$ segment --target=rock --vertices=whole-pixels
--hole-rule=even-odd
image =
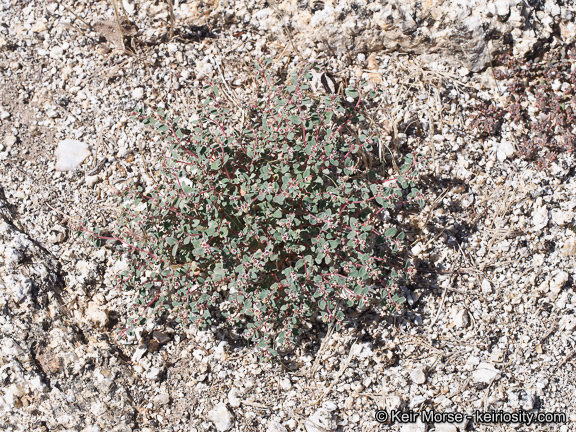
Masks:
[[[232,388],[228,394],[228,400],[231,407],[235,408],[239,407],[241,403],[240,394],[239,390],[235,388]]]
[[[549,298],[556,298],[562,289],[569,279],[569,274],[564,271],[558,271],[553,277],[550,281],[549,286],[550,293]]]
[[[228,410],[225,403],[218,403],[212,410],[208,412],[207,418],[214,424],[218,432],[226,431],[232,428],[233,424],[233,416]]]
[[[144,91],[142,87],[136,87],[132,92],[132,98],[136,100],[140,100],[142,99],[144,95]]]
[[[333,402],[329,401],[327,401],[322,404],[322,408],[323,408],[330,412],[334,412],[338,410],[338,406]]]
[[[459,329],[465,328],[469,326],[470,320],[469,315],[466,309],[461,309],[463,310],[458,311],[455,316],[453,322],[454,326]]]
[[[161,375],[162,375],[163,369],[161,368],[155,367],[151,367],[146,374],[146,378],[153,381],[157,381],[159,380]]]
[[[167,405],[170,401],[170,397],[168,394],[164,393],[160,393],[153,398],[153,403],[157,405]]]
[[[66,239],[66,232],[65,228],[60,225],[55,225],[50,232],[48,236],[48,241],[53,244],[58,244],[63,243]]]
[[[426,63],[441,62],[477,73],[490,63],[490,53],[504,48],[505,41],[501,37],[490,40],[490,35],[496,32],[500,35],[509,34],[514,31],[514,44],[524,44],[526,50],[531,49],[538,39],[546,38],[552,30],[546,21],[533,20],[518,11],[517,0],[498,0],[494,3],[485,1],[474,4],[457,0],[431,0],[424,2],[412,0],[381,2],[359,2],[352,9],[348,2],[322,2],[320,7],[313,6],[313,2],[295,2],[291,0],[280,0],[274,3],[274,7],[256,7],[247,0],[235,1],[232,9],[225,3],[217,3],[209,10],[188,4],[182,4],[178,11],[180,22],[198,26],[207,24],[217,17],[223,25],[248,23],[261,31],[277,35],[279,43],[285,46],[292,43],[304,52],[317,52],[330,50],[331,55],[339,56],[347,54],[361,62],[365,59],[365,53],[387,50],[421,55]],[[282,30],[290,25],[290,35]],[[515,19],[506,19],[513,14]]]
[[[498,348],[494,348],[490,356],[490,360],[493,362],[498,363],[502,361],[504,353],[503,354],[502,350]]]
[[[552,221],[556,224],[560,226],[564,226],[571,222],[574,216],[573,212],[564,211],[560,210],[552,210],[551,214],[552,216]]]
[[[285,378],[280,379],[279,384],[282,389],[286,391],[289,391],[292,387],[292,385],[289,378],[285,377]]]
[[[269,420],[267,423],[267,432],[287,432],[287,429],[280,423],[274,420]]]
[[[170,336],[166,334],[159,331],[154,331],[152,334],[153,338],[157,340],[159,344],[163,345],[164,344],[170,341]]]
[[[571,237],[567,240],[562,247],[560,252],[564,257],[568,257],[576,255],[576,238]]]
[[[97,184],[101,182],[102,182],[102,177],[99,175],[94,175],[92,176],[86,176],[85,179],[86,184],[88,187],[92,187]]]
[[[14,144],[16,144],[17,140],[17,138],[15,135],[9,134],[5,137],[4,143],[7,149],[11,149]]]
[[[0,111],[0,119],[3,120],[10,118],[11,114],[7,111]]]
[[[516,410],[521,409],[525,411],[531,411],[534,407],[536,400],[535,396],[531,393],[524,390],[518,392],[514,391],[508,391],[507,395],[508,399],[508,403],[512,409]]]
[[[135,351],[132,357],[132,362],[138,362],[144,355],[147,351],[147,346],[144,344],[140,344]]]
[[[329,432],[336,431],[337,427],[337,423],[332,413],[324,408],[318,410],[307,419],[304,424],[307,432]]]
[[[533,266],[535,267],[539,267],[543,265],[544,264],[545,256],[544,254],[534,254],[532,261]]]
[[[95,302],[90,302],[86,311],[85,315],[88,320],[101,327],[105,326],[108,320],[108,315],[107,311],[101,306]]]
[[[495,380],[499,379],[501,375],[501,372],[495,368],[495,366],[489,363],[483,363],[485,362],[479,364],[476,370],[473,374],[473,378],[476,382],[480,382],[489,384]]]
[[[533,217],[534,230],[541,230],[547,226],[549,221],[548,210],[546,206],[538,207],[534,210],[532,217]]]
[[[410,400],[409,407],[411,409],[413,409],[424,403],[428,400],[428,396],[424,395],[419,395],[414,397]]]
[[[492,292],[492,287],[490,282],[486,279],[485,278],[482,282],[482,286],[481,287],[482,293],[487,294],[493,293]]]
[[[91,153],[87,144],[73,139],[66,139],[59,142],[55,154],[57,159],[56,168],[57,171],[71,171],[77,168]]]
[[[497,152],[497,156],[498,160],[502,162],[515,153],[515,150],[512,144],[508,141],[502,141],[498,147]]]
[[[95,384],[94,382],[95,387],[103,393],[107,393],[110,389],[114,382],[115,374],[108,370],[99,368],[95,371],[94,375],[96,379]]]
[[[510,0],[496,0],[494,4],[495,8],[496,14],[500,16],[505,16],[509,14],[510,12]]]
[[[359,344],[359,343],[354,344],[351,348],[351,355],[356,356],[360,358],[365,358],[374,356],[373,355],[372,347],[373,345],[369,342]]]
[[[426,375],[425,375],[423,367],[418,367],[411,371],[410,376],[410,377],[414,383],[419,384],[424,384],[426,380]]]
[[[568,332],[572,332],[576,327],[576,316],[570,315],[565,315],[560,319],[559,324],[560,329],[565,330]]]
[[[221,341],[218,345],[214,350],[214,357],[219,360],[223,361],[227,359],[227,352],[226,348],[229,344],[225,341]]]

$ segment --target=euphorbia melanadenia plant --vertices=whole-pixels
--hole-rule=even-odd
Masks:
[[[271,75],[260,65],[257,79],[264,83],[261,94],[240,122],[219,101],[218,84],[207,86],[191,131],[182,129],[161,111],[150,118],[140,109],[134,115],[145,124],[156,127],[171,144],[170,155],[163,160],[161,171],[162,179],[155,188],[146,191],[135,185],[124,190],[121,197],[123,208],[114,239],[119,257],[129,265],[119,276],[121,287],[137,292],[136,307],[140,315],[166,312],[184,324],[211,325],[216,313],[242,328],[246,337],[253,339],[264,356],[276,355],[276,350],[292,347],[302,322],[319,315],[323,321],[341,325],[344,319],[343,306],[364,306],[377,297],[393,307],[402,301],[396,294],[398,280],[411,268],[396,255],[404,237],[393,227],[382,228],[382,210],[421,199],[419,192],[413,188],[415,178],[414,161],[408,156],[398,178],[383,178],[361,164],[376,142],[375,133],[363,130],[359,108],[366,96],[361,85],[347,90],[348,104],[337,95],[314,96],[310,91],[310,66],[304,66],[291,77],[288,85],[276,83]],[[125,332],[144,321],[138,316],[127,324]]]

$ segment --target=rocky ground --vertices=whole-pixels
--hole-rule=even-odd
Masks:
[[[466,126],[478,100],[503,97],[489,65],[490,54],[507,47],[518,55],[572,41],[575,7],[553,2],[386,2],[174,2],[174,35],[170,37],[170,8],[166,2],[123,2],[129,20],[119,29],[111,2],[0,1],[0,429],[8,431],[131,431],[339,431],[576,430],[574,371],[575,337],[576,180],[574,155],[564,154],[547,171],[514,156],[517,145],[511,128],[504,126],[501,136],[482,140]],[[422,188],[428,200],[423,212],[401,215],[398,221],[407,231],[418,272],[417,280],[403,289],[408,305],[394,317],[374,310],[353,317],[345,330],[337,333],[313,324],[295,351],[273,363],[260,363],[253,350],[220,327],[201,332],[164,322],[152,322],[123,344],[114,332],[129,312],[130,295],[114,288],[113,279],[118,267],[107,248],[94,248],[71,229],[75,221],[87,219],[104,227],[113,224],[116,206],[115,192],[135,177],[148,186],[157,180],[158,158],[166,150],[156,134],[128,118],[135,105],[164,107],[172,114],[189,119],[204,79],[221,78],[231,100],[249,100],[253,87],[252,63],[261,56],[273,59],[272,68],[283,74],[302,60],[314,61],[338,83],[358,76],[385,88],[374,114],[391,147],[409,149],[429,158],[422,170]],[[380,424],[374,419],[377,408],[469,413],[492,410],[566,413],[567,423],[529,426],[514,424]],[[56,149],[62,139],[77,139],[89,145],[89,157],[73,172],[56,171]]]

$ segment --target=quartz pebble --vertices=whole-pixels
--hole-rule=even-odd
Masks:
[[[70,171],[75,169],[91,154],[87,144],[73,139],[67,139],[59,142],[55,154],[57,159],[56,166],[56,171]]]
[[[410,376],[413,382],[417,384],[424,384],[426,381],[426,375],[425,375],[423,367],[416,367],[410,374]]]
[[[501,372],[495,368],[494,364],[486,363],[480,363],[476,369],[473,375],[473,379],[477,382],[481,382],[489,384],[496,380],[500,378]]]
[[[213,409],[208,412],[207,417],[214,425],[219,432],[227,431],[233,427],[233,416],[228,410],[224,402],[216,405]]]

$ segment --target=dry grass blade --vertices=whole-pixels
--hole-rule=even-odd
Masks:
[[[65,9],[72,14],[87,27],[92,31],[92,26],[79,16],[72,10],[65,5],[60,2],[59,0],[55,0],[57,3]]]
[[[174,34],[175,20],[174,9],[172,0],[167,0],[168,6],[169,6],[170,24],[170,38],[173,38]]]
[[[321,356],[325,350],[327,345],[327,343],[330,339],[332,335],[334,330],[334,326],[332,324],[323,340],[319,350],[317,354],[313,365],[308,374],[309,377],[313,377],[319,366],[321,358]]]
[[[124,45],[123,40],[124,42],[124,37],[125,37],[121,21],[120,22],[120,17],[118,7],[116,0],[111,0],[112,4],[114,8],[115,16],[119,31],[121,36],[122,44]],[[125,49],[125,45],[123,48]]]
[[[333,381],[328,388],[324,390],[323,395],[315,401],[310,404],[312,405],[317,405],[326,396],[331,392],[333,387],[338,383],[341,377],[345,371],[348,367],[354,355],[352,348],[357,340],[355,340],[350,349],[349,354],[345,361],[342,364],[337,374]]]

